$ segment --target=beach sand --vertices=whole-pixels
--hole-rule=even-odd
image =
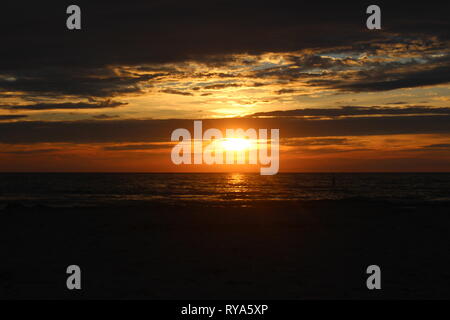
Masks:
[[[0,212],[0,299],[272,299],[337,299],[450,298],[450,232],[450,207],[448,203],[406,205],[350,200],[349,201],[261,202],[249,207],[234,205],[215,206],[203,205],[172,205],[154,204],[119,206],[108,208],[61,208],[9,206]],[[66,267],[73,264],[79,265],[82,271],[82,291],[66,289]],[[366,286],[366,267],[373,264],[380,265],[382,290],[368,290]]]

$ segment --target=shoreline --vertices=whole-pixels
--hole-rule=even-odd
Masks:
[[[2,253],[0,271],[0,298],[5,299],[225,299],[377,299],[430,298],[445,299],[450,297],[450,254],[448,248],[450,237],[447,230],[450,220],[449,203],[413,206],[357,201],[322,201],[316,202],[259,204],[251,207],[172,206],[152,203],[145,206],[132,206],[101,208],[50,208],[41,206],[33,208],[11,207],[0,212],[0,248]],[[72,263],[82,268],[82,291],[72,292],[65,288],[66,275],[65,268]],[[382,290],[377,292],[367,290],[365,268],[372,264],[380,265],[382,272]]]

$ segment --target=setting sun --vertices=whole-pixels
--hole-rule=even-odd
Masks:
[[[220,144],[223,149],[227,151],[240,151],[249,149],[251,145],[251,143],[248,139],[238,138],[226,138],[221,141]]]

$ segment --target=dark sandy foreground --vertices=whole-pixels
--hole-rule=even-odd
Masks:
[[[199,299],[281,299],[340,298],[450,298],[450,207],[448,203],[437,205],[422,204],[414,207],[357,201],[321,201],[290,204],[261,203],[254,208],[219,208],[204,206],[180,207],[148,204],[132,207],[66,209],[9,207],[0,212],[0,298],[90,298]],[[66,290],[66,267],[71,264],[78,264],[82,270],[82,291]],[[380,265],[382,272],[382,291],[366,290],[366,267],[371,264]]]

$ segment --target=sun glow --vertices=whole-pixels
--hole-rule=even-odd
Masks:
[[[221,147],[226,151],[241,151],[250,149],[251,145],[251,143],[248,139],[238,138],[225,138],[227,139],[223,139],[220,143]]]

